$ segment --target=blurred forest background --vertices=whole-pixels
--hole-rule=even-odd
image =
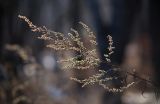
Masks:
[[[144,96],[142,96],[141,92],[133,88],[128,91],[119,94],[117,93],[113,94],[105,91],[103,88],[96,86],[81,88],[81,85],[69,80],[69,76],[76,73],[72,72],[68,72],[61,70],[56,62],[58,58],[53,51],[45,47],[46,42],[36,39],[38,34],[31,32],[27,25],[18,18],[19,14],[27,17],[35,24],[39,26],[45,26],[49,29],[65,33],[69,31],[71,27],[79,29],[78,22],[82,21],[93,29],[97,37],[98,47],[100,57],[104,60],[103,56],[107,47],[106,37],[109,33],[113,37],[114,45],[116,48],[112,59],[114,64],[116,64],[129,70],[136,69],[136,71],[140,76],[149,77],[160,83],[160,40],[160,6],[157,0],[0,0],[0,73],[0,104],[155,104],[153,94],[150,90],[146,90]],[[29,57],[25,63],[21,57],[21,53],[18,54],[14,51],[18,49],[24,53],[26,52]],[[82,34],[83,41],[87,41],[84,34]],[[9,46],[15,44],[19,46]],[[103,63],[101,67],[106,67]]]

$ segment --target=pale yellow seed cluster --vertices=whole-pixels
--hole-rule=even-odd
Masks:
[[[82,42],[79,34],[78,31],[72,28],[71,27],[71,32],[73,33],[67,33],[68,37],[67,37],[62,33],[49,30],[45,27],[38,27],[34,25],[33,24],[31,21],[24,16],[20,16],[19,14],[19,18],[23,19],[26,23],[27,22],[32,31],[37,32],[39,32],[43,34],[39,37],[38,38],[46,41],[50,41],[50,43],[46,46],[48,47],[54,49],[52,50],[61,51],[61,50],[68,51],[76,51],[82,53],[80,54],[84,56],[79,61],[77,57],[74,58],[64,59],[57,62],[64,64],[62,63],[68,63],[63,67],[66,69],[87,69],[92,68],[99,65],[100,59],[96,57],[97,55],[95,54],[97,54],[95,49],[90,51],[89,49],[88,51],[86,47],[85,47],[83,42]],[[85,24],[81,22],[79,22],[82,26],[88,33],[90,35],[88,35],[91,40],[91,44],[97,45],[96,38],[95,36],[89,27]]]
[[[111,36],[109,35],[106,37],[108,38],[109,46],[108,48],[109,52],[108,54],[110,55],[114,53],[113,49],[115,49],[115,47],[113,47],[113,41]]]
[[[122,92],[126,89],[127,89],[133,85],[134,85],[135,82],[132,82],[130,83],[125,86],[118,88],[112,88],[114,87],[111,88],[108,86],[102,83],[99,83],[99,85],[100,85],[105,89],[110,92]]]
[[[62,49],[65,54],[66,50],[68,52],[74,53],[78,53],[78,55],[71,57],[66,58],[68,59],[61,59],[57,62],[60,64],[64,64],[62,66],[64,65],[63,69],[82,69],[80,70],[89,69],[96,69],[102,61],[100,59],[97,55],[97,50],[95,49],[88,49],[81,40],[80,36],[77,30],[71,28],[69,33],[66,35],[65,35],[62,33],[49,30],[44,26],[42,27],[38,27],[34,25],[33,24],[31,21],[24,16],[19,15],[19,18],[27,22],[32,31],[36,32],[40,32],[42,34],[37,38],[44,40],[48,42],[51,42],[46,46],[53,49],[54,50],[58,51],[62,51]],[[82,87],[84,87],[87,85],[93,85],[97,83],[97,84],[101,86],[105,89],[110,92],[121,92],[134,84],[134,82],[132,82],[126,85],[119,88],[110,87],[110,85],[106,83],[106,82],[119,79],[115,76],[110,76],[108,72],[103,70],[99,70],[99,73],[96,74],[91,76],[88,78],[81,80],[80,79],[71,77],[71,80],[73,80],[77,82],[82,83]],[[83,22],[79,22],[79,23],[86,31],[88,35],[90,44],[95,46],[99,43],[96,42],[96,37],[89,27],[85,24]],[[112,50],[116,48],[114,47],[113,46],[113,41],[111,36],[109,34],[107,37],[108,41],[108,45],[109,44],[107,49],[108,53],[103,55],[105,57],[107,62],[110,63],[111,61],[111,55],[115,52]],[[114,71],[114,68],[111,70]]]
[[[68,33],[68,35],[71,39],[73,41],[76,43],[77,47],[79,47],[81,51],[80,52],[87,50],[86,49],[86,48],[83,43],[83,42],[80,41],[80,39],[81,39],[79,34],[78,31],[72,28],[71,27],[71,31],[75,34],[73,35],[72,33]]]
[[[66,66],[65,64],[64,69],[83,69],[81,70],[85,69],[88,69],[93,68],[99,65],[100,61],[100,59],[98,58],[96,58],[92,56],[89,54],[87,55],[89,56],[84,56],[83,59],[79,60],[78,59],[79,56],[77,56],[73,58],[64,59],[63,61],[63,59],[57,62],[62,64],[66,63]]]
[[[79,22],[79,24],[81,24],[86,31],[87,31],[89,35],[88,35],[90,39],[89,41],[93,44],[95,45],[99,44],[96,42],[96,37],[89,27],[84,23],[83,22]]]
[[[33,32],[41,32],[46,31],[44,26],[43,28],[35,26],[29,19],[25,16],[18,15],[19,18],[23,20],[27,23],[28,23],[29,26]]]
[[[110,57],[112,53],[113,55],[114,51],[112,50],[116,48],[114,47],[113,46],[113,41],[111,36],[109,34],[107,37],[109,43],[107,44],[109,44],[108,48],[107,48],[109,53],[108,54],[104,54],[104,56],[106,59],[106,61],[110,63],[111,61]]]
[[[109,81],[111,81],[115,79],[118,79],[118,77],[106,77],[104,76],[108,73],[107,72],[103,70],[99,70],[100,73],[97,74],[90,77],[86,79],[81,80],[76,78],[71,77],[70,79],[80,83],[82,83],[82,87],[84,87],[88,85],[91,85],[98,84],[108,91],[109,92],[122,92],[126,89],[127,89],[132,86],[135,82],[132,82],[126,85],[127,86],[118,87],[120,88],[109,87],[109,85],[107,84],[103,84]],[[106,78],[103,78],[104,77]]]
[[[74,34],[74,36],[72,33],[68,33],[69,38],[66,38],[64,34],[62,33],[49,30],[44,26],[42,27],[38,27],[31,22],[27,17],[19,15],[18,17],[26,22],[27,22],[27,23],[33,32],[39,32],[43,34],[39,37],[38,38],[46,41],[50,41],[52,42],[48,45],[46,46],[48,47],[58,51],[59,50],[76,51],[81,52],[86,50],[86,48],[83,43],[83,42],[80,41],[80,39],[79,34],[77,30],[71,28],[71,32],[75,33]],[[85,29],[86,29],[89,34],[89,37],[92,38],[92,42],[90,43],[95,44],[97,43],[94,39],[96,38],[93,33],[89,28],[88,26],[81,22],[80,23],[84,28]],[[77,46],[75,46],[75,45],[76,42],[76,45],[79,45]]]
[[[104,76],[105,72],[106,71],[103,71],[99,70],[100,73],[97,74],[90,77],[86,79],[80,80],[76,78],[70,77],[72,78],[70,79],[83,84],[82,87],[85,87],[87,85],[94,85],[94,84],[99,82],[103,80],[101,78]],[[106,80],[111,80],[111,78],[107,78],[104,80],[108,81]]]

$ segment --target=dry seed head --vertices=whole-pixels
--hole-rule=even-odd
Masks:
[[[96,49],[92,49],[90,50],[86,48],[84,44],[81,40],[80,35],[77,30],[76,30],[72,28],[70,29],[72,33],[68,33],[67,35],[68,37],[62,33],[49,30],[44,26],[42,27],[38,27],[34,25],[33,24],[31,21],[24,16],[19,15],[18,17],[26,22],[28,22],[27,23],[33,32],[40,32],[41,34],[42,35],[37,38],[47,41],[51,41],[50,42],[47,46],[48,47],[54,49],[52,50],[60,51],[62,50],[71,52],[71,51],[80,53],[81,58],[79,58],[79,55],[65,59],[61,59],[57,62],[60,64],[64,64],[64,68],[67,69],[82,69],[80,70],[89,69],[95,69],[95,67],[98,67],[101,62],[100,58],[98,57],[97,56],[97,51]],[[75,78],[71,77],[71,80],[73,80],[77,82],[82,83],[82,87],[84,87],[87,85],[93,85],[97,83],[98,84],[108,91],[111,92],[121,92],[134,84],[134,82],[132,82],[126,85],[119,88],[109,87],[109,86],[106,82],[119,79],[119,77],[115,76],[110,76],[110,75],[107,71],[101,70],[100,69],[98,73],[87,78],[86,79],[80,80],[77,78]],[[113,41],[111,36],[109,35],[107,36],[108,42],[108,47],[107,49],[108,53],[103,55],[105,57],[107,62],[110,63],[111,61],[110,57],[114,52],[115,47],[113,47]],[[95,45],[99,44],[96,42],[96,37],[89,27],[84,23],[83,22],[79,22],[79,23],[86,31],[88,33],[89,41],[92,44],[90,45]],[[114,69],[111,70],[115,71]]]

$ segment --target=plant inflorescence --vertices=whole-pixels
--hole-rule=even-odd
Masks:
[[[95,48],[90,49],[85,45],[80,36],[80,33],[75,29],[71,28],[69,33],[65,35],[65,34],[47,29],[45,26],[40,27],[33,24],[27,17],[19,15],[18,17],[26,22],[31,30],[31,31],[40,33],[41,35],[37,38],[48,42],[50,43],[46,46],[56,51],[65,53],[66,52],[73,53],[77,55],[65,58],[61,58],[57,61],[64,69],[68,69],[71,70],[71,69],[84,71],[89,70],[96,70],[96,74],[94,74],[88,77],[89,78],[80,79],[76,77],[71,77],[70,79],[80,83],[81,83],[83,88],[88,85],[92,85],[97,84],[101,86],[105,89],[110,92],[121,92],[130,87],[136,83],[142,81],[152,84],[154,84],[150,81],[146,79],[136,75],[137,74],[133,71],[134,72],[121,71],[119,67],[112,65],[111,56],[114,52],[115,47],[113,45],[112,35],[105,36],[107,37],[108,45],[107,52],[109,53],[104,54],[104,56],[106,60],[102,61],[98,56],[98,50]],[[80,25],[87,34],[89,41],[90,46],[92,46],[97,47],[98,43],[97,43],[95,34],[94,33],[85,23],[81,22],[79,22]],[[106,63],[111,68],[107,69],[100,69],[100,67],[99,67],[101,63]],[[141,81],[131,80],[127,81],[127,76],[132,76],[134,80],[135,79],[139,80]],[[115,86],[114,83],[117,82],[118,80],[118,86]],[[119,74],[114,74],[114,73],[118,73]]]
[[[129,87],[135,83],[133,82],[127,83],[124,87],[124,85],[119,87],[119,88],[111,86],[112,87],[108,87],[110,86],[108,82],[115,80],[120,80],[118,81],[123,82],[121,78],[118,77],[120,76],[111,76],[109,72],[98,68],[100,63],[102,62],[99,57],[98,57],[96,48],[92,49],[88,49],[81,40],[80,36],[78,31],[72,28],[70,30],[72,31],[65,35],[62,33],[49,30],[44,26],[43,27],[39,27],[33,24],[27,17],[19,15],[18,17],[28,23],[28,24],[30,28],[32,30],[30,31],[42,33],[41,34],[38,38],[46,41],[50,41],[50,43],[46,46],[53,49],[57,51],[64,51],[75,52],[80,53],[72,57],[66,59],[62,59],[58,61],[58,63],[63,64],[65,64],[64,68],[67,69],[77,69],[81,70],[90,69],[98,69],[98,71],[97,74],[91,76],[85,79],[81,79],[81,80],[77,78],[71,77],[71,80],[73,80],[77,82],[82,83],[82,87],[84,87],[87,85],[99,84],[101,86],[110,92],[121,92]],[[108,53],[103,55],[106,59],[106,64],[109,63],[111,63],[111,59],[110,58],[111,56],[114,52],[115,47],[113,45],[113,41],[111,36],[109,35],[107,36],[108,42]],[[79,23],[84,29],[88,34],[89,41],[91,45],[93,45],[97,46],[96,36],[95,36],[93,31],[84,23],[83,22],[79,22]],[[110,70],[114,71],[111,69],[110,69]]]

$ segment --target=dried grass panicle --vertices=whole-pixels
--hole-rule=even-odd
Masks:
[[[127,85],[119,87],[120,88],[112,87],[108,87],[110,86],[109,83],[107,85],[107,82],[114,80],[118,80],[120,78],[116,76],[111,76],[105,77],[108,75],[107,71],[101,70],[98,71],[100,72],[96,74],[91,76],[91,77],[81,80],[76,78],[72,77],[70,79],[80,83],[82,84],[82,87],[84,87],[88,85],[92,85],[97,84],[101,86],[105,89],[110,92],[121,92],[128,88],[132,86],[135,82],[128,83]]]
[[[112,50],[116,48],[114,47],[113,46],[113,41],[111,36],[109,34],[107,37],[109,46],[108,46],[107,50],[108,48],[108,54],[104,54],[104,56],[106,59],[106,61],[110,63],[111,61],[111,59],[110,58],[113,53],[115,52]]]
[[[97,56],[96,49],[91,50],[87,50],[87,48],[85,47],[83,42],[82,42],[79,34],[78,31],[72,28],[71,27],[71,32],[73,33],[67,33],[68,37],[66,36],[62,33],[49,30],[44,26],[42,27],[38,27],[34,25],[33,24],[31,21],[24,16],[19,15],[19,18],[23,20],[28,23],[28,24],[32,31],[36,32],[40,32],[42,35],[39,37],[38,38],[46,41],[50,41],[51,43],[46,46],[50,48],[51,48],[57,51],[65,50],[66,51],[72,51],[79,52],[80,54],[83,58],[81,60],[77,60],[79,56],[77,56],[74,58],[70,58],[58,61],[59,62],[61,63],[64,62],[69,64],[63,68],[71,68],[84,69],[88,69],[99,64],[100,60]],[[79,22],[82,26],[88,33],[89,38],[91,38],[91,44],[97,45],[96,44],[96,38],[92,31],[91,30],[88,26],[81,22]]]
[[[92,85],[96,83],[104,82],[114,79],[113,77],[105,77],[103,80],[103,78],[107,72],[102,70],[99,70],[99,73],[96,74],[91,76],[88,78],[82,80],[75,78],[71,77],[71,80],[73,80],[83,84],[82,87],[85,87],[87,85]],[[116,76],[115,79],[117,79]]]
[[[118,88],[111,87],[111,88],[105,84],[101,83],[98,84],[100,85],[105,89],[110,92],[122,92],[130,87],[136,83],[134,82],[132,82],[130,83],[125,86]]]
[[[42,35],[37,38],[51,42],[46,46],[48,47],[54,49],[52,50],[60,51],[64,50],[63,52],[69,51],[70,52],[78,52],[79,54],[72,57],[68,57],[67,59],[61,59],[57,62],[60,64],[64,64],[64,68],[67,69],[80,69],[86,71],[83,69],[94,69],[98,68],[99,64],[102,63],[102,62],[98,56],[98,54],[96,48],[92,49],[88,49],[85,45],[81,39],[80,35],[78,31],[72,28],[70,30],[72,31],[65,35],[62,33],[49,30],[44,26],[42,27],[38,27],[32,24],[32,22],[24,16],[19,15],[19,18],[23,20],[28,23],[29,26],[33,32],[40,32],[41,34]],[[88,85],[92,85],[97,84],[101,86],[105,89],[110,92],[121,92],[134,84],[134,82],[127,83],[126,86],[121,86],[118,88],[111,87],[110,89],[109,85],[105,82],[111,81],[116,79],[117,80],[121,81],[119,77],[120,76],[111,76],[108,72],[103,70],[99,70],[99,71],[97,74],[93,75],[88,78],[80,80],[80,79],[73,77],[71,77],[71,80],[73,80],[77,82],[82,83],[82,87],[84,87]],[[111,36],[109,35],[107,36],[108,42],[108,47],[107,49],[108,53],[103,55],[106,59],[107,63],[105,62],[106,64],[111,62],[111,56],[114,52],[115,47],[113,47],[113,41]],[[90,44],[95,46],[99,43],[96,42],[96,36],[95,36],[93,31],[84,23],[83,22],[79,22],[79,23],[84,29],[87,32]]]
[[[93,44],[95,45],[99,44],[96,42],[96,36],[95,36],[93,31],[91,31],[91,29],[84,23],[80,21],[79,24],[81,24],[86,31],[87,31],[89,35],[88,35],[90,39],[89,41]]]

